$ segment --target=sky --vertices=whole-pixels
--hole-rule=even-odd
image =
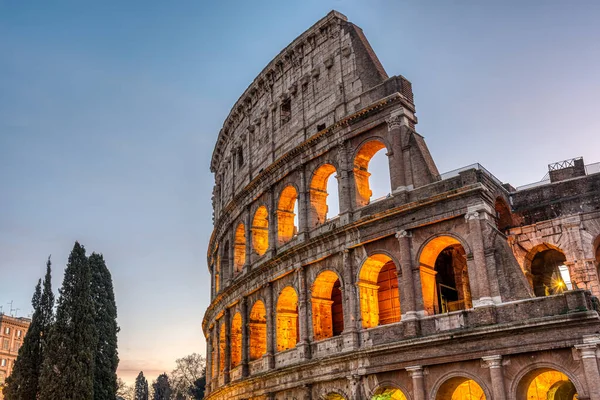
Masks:
[[[573,2],[548,0],[488,2],[472,1],[385,1],[381,0],[229,1],[42,1],[0,0],[0,304],[7,313],[11,299],[22,317],[31,312],[30,301],[35,284],[43,274],[48,255],[52,254],[54,290],[60,286],[67,257],[76,239],[90,252],[102,252],[113,277],[118,308],[120,376],[131,382],[141,369],[150,380],[173,367],[176,359],[195,352],[206,353],[200,322],[209,302],[209,276],[206,263],[206,250],[212,227],[210,159],[217,135],[231,107],[264,66],[295,38],[334,8],[362,28],[389,75],[403,75],[412,82],[419,123],[416,129],[424,136],[441,173],[477,162],[514,187],[542,179],[550,163],[582,155],[587,163],[600,162],[600,100],[600,2],[581,0]],[[387,181],[374,172],[373,184],[385,191]]]

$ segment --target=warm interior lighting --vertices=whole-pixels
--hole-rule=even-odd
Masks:
[[[472,300],[465,251],[458,240],[450,236],[441,236],[431,240],[423,249],[420,256],[420,271],[424,309],[431,315],[472,308]]]
[[[441,386],[436,395],[436,400],[486,400],[485,393],[479,384],[473,380],[462,377],[456,377],[448,380]]]
[[[362,326],[368,328],[400,321],[400,305],[397,272],[396,267],[391,258],[383,254],[375,254],[367,258],[363,264],[360,271],[358,284],[360,299]]]
[[[253,247],[256,253],[261,256],[266,252],[269,246],[268,239],[268,214],[266,206],[260,206],[255,213],[253,220],[252,229],[252,241]]]
[[[560,372],[552,370],[549,371],[541,372],[533,378],[527,389],[527,400],[545,400],[549,399],[554,400],[575,400],[579,398],[575,387],[566,375]]]
[[[234,262],[235,272],[237,273],[241,272],[245,263],[246,259],[246,248],[245,227],[241,222],[237,227],[235,232],[234,247]]]
[[[310,200],[311,226],[316,226],[325,222],[327,218],[328,208],[327,202],[328,192],[328,179],[336,170],[334,166],[329,164],[324,164],[317,169],[313,175],[310,187]]]
[[[280,244],[283,244],[291,240],[297,232],[296,217],[295,209],[297,202],[298,194],[295,188],[291,185],[284,188],[280,195],[277,212],[278,224],[278,239]]]
[[[298,317],[298,299],[296,291],[292,287],[288,286],[283,289],[280,294],[277,303],[276,314],[277,312],[276,327],[277,351],[283,351],[289,349],[294,348],[299,340]]]
[[[382,388],[377,390],[375,394],[371,397],[371,400],[408,400],[404,394],[400,389],[394,388]]]
[[[324,271],[318,275],[314,282],[311,290],[312,296],[311,300],[312,304],[312,308],[314,340],[320,340],[339,335],[343,330],[343,319],[342,298],[340,288],[340,281],[336,273],[329,271]]]
[[[342,395],[335,393],[330,393],[324,397],[324,400],[347,400]]]
[[[242,336],[242,320],[241,315],[238,311],[233,318],[231,324],[231,335],[230,339],[231,353],[231,368],[234,368],[241,364]]]
[[[267,348],[266,311],[263,301],[258,300],[254,304],[250,312],[249,325],[249,343],[250,347],[249,352],[250,361],[260,359],[266,352]]]
[[[381,142],[377,140],[373,140],[364,144],[359,151],[354,160],[354,174],[356,186],[356,198],[357,206],[363,206],[369,204],[371,198],[373,194],[370,185],[369,178],[371,174],[368,170],[369,164],[374,155],[381,150],[385,149],[385,145]]]
[[[530,279],[535,295],[539,297],[557,294],[561,293],[566,290],[572,290],[572,284],[568,268],[565,264],[566,258],[563,252],[559,249],[546,244],[542,244],[531,250],[528,256],[531,260],[530,265]],[[530,257],[533,253],[533,258]]]
[[[221,325],[219,337],[219,353],[220,351],[219,358],[219,373],[222,373],[224,371],[225,363],[226,340],[226,332],[225,325],[223,322]]]

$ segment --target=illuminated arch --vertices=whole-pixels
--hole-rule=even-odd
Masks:
[[[548,368],[537,368],[527,373],[518,381],[516,399],[539,400],[576,400],[578,397],[578,391],[574,382],[564,373],[556,369]]]
[[[396,266],[390,257],[384,254],[378,254],[370,255],[364,262],[360,270],[358,283],[362,323],[363,328],[369,328],[392,323],[399,322],[401,314],[399,292]]]
[[[441,235],[430,240],[422,249],[419,257],[423,304],[428,314],[436,314],[472,308],[472,303],[465,249],[462,244],[456,237],[448,235]]]
[[[373,194],[370,183],[369,178],[371,174],[369,171],[369,164],[375,155],[387,147],[385,145],[381,140],[375,139],[371,139],[361,146],[354,159],[354,168],[353,173],[355,178],[356,194],[356,203],[359,207],[364,206],[369,204]],[[388,168],[387,179],[388,183],[390,182],[389,175],[389,166]]]
[[[250,361],[259,359],[266,353],[267,349],[266,309],[264,304],[261,300],[257,300],[254,304],[250,312],[249,321],[249,343],[250,347],[249,352]]]
[[[407,400],[406,396],[402,390],[398,388],[390,386],[383,386],[376,389],[371,397],[371,400]]]
[[[347,400],[345,399],[347,398],[340,394],[335,392],[332,392],[320,397],[322,398],[320,399],[327,400]]]
[[[535,296],[540,297],[562,293],[566,290],[572,290],[573,284],[571,281],[568,267],[565,265],[566,261],[565,253],[559,248],[553,245],[546,243],[542,243],[532,248],[525,257],[525,270],[529,272],[528,279],[534,291]]]
[[[449,378],[442,383],[435,393],[436,393],[435,400],[486,400],[489,394],[474,377],[456,375]]]
[[[498,197],[495,202],[496,222],[497,227],[500,231],[504,231],[508,229],[513,226],[512,214],[510,208],[506,202],[500,197]]]
[[[260,206],[256,211],[253,219],[252,228],[252,242],[254,251],[261,257],[267,250],[269,246],[268,237],[268,212],[266,206]]]
[[[226,333],[225,324],[221,322],[219,337],[219,373],[223,373],[225,366],[225,362],[226,340]]]
[[[291,185],[287,185],[282,191],[279,197],[277,212],[278,241],[281,245],[291,240],[297,232],[297,227],[295,224],[296,209],[297,205],[298,193],[295,187]]]
[[[238,311],[234,316],[231,322],[231,334],[230,338],[231,354],[231,368],[234,368],[241,364],[242,350],[242,319],[241,315]]]
[[[217,254],[216,259],[214,266],[214,292],[217,293],[220,291],[220,274],[221,276],[220,268],[220,256],[218,255]]]
[[[299,340],[298,313],[298,297],[296,291],[290,286],[286,286],[281,292],[277,301],[276,314],[276,328],[277,350],[278,352],[293,348],[295,347]]]
[[[315,280],[312,286],[311,293],[313,329],[314,340],[320,340],[339,335],[342,333],[344,325],[343,315],[342,294],[340,289],[341,283],[337,274],[332,271],[328,270],[320,273]]]
[[[241,272],[245,263],[246,259],[246,246],[245,227],[243,223],[239,223],[237,227],[235,232],[234,245],[234,264],[235,272],[237,273]]]
[[[329,178],[336,172],[336,168],[330,164],[323,164],[314,172],[310,186],[310,200],[311,226],[313,227],[323,223],[327,220],[328,214],[328,207],[327,198],[329,194],[328,187]]]

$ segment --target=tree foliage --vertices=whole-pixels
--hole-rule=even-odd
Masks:
[[[166,373],[162,373],[164,374],[159,375],[157,379],[153,384],[153,400],[171,400],[172,390],[170,384],[169,379]]]
[[[42,293],[41,280],[38,281],[32,300],[32,305],[34,309],[32,320],[21,347],[11,375],[7,380],[7,386],[4,392],[6,400],[25,400],[36,399],[39,388],[40,374],[44,356],[48,331],[53,323],[54,313],[54,296],[51,286],[51,261],[49,256],[46,266],[46,272]]]
[[[197,386],[197,381],[201,379],[205,374],[205,358],[196,352],[185,357],[176,360],[176,367],[171,373],[171,377],[173,392],[177,395],[183,396],[183,398],[191,398],[195,399],[203,397],[203,389],[202,392],[202,397],[196,397],[199,390]]]
[[[134,400],[149,400],[149,393],[148,382],[144,375],[142,371],[138,375],[136,379],[135,385]]]

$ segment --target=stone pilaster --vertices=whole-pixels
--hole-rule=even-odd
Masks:
[[[273,290],[272,285],[270,282],[265,285],[265,299],[266,303],[265,305],[266,311],[267,327],[267,351],[266,355],[269,369],[273,369],[275,366],[274,358],[276,347],[276,338],[275,315],[275,311],[273,303]]]
[[[470,209],[465,216],[469,229],[471,240],[471,245],[473,269],[469,267],[469,273],[475,272],[474,280],[469,276],[473,293],[473,286],[476,286],[475,295],[473,298],[473,307],[493,305],[493,301],[491,296],[489,279],[484,251],[481,222],[481,214],[479,211]]]
[[[245,263],[244,268],[245,272],[249,271],[251,267],[251,257],[253,249],[252,248],[252,229],[251,231],[252,223],[252,218],[251,211],[249,206],[247,206],[246,209],[245,222],[244,226],[245,232]]]
[[[597,352],[600,341],[600,336],[594,335],[589,336],[584,336],[583,340],[583,344],[575,345],[575,347],[579,353],[583,366],[584,374],[586,379],[588,390],[590,400],[600,400],[600,373],[598,367]]]
[[[299,208],[298,213],[298,222],[299,226],[298,239],[299,241],[303,241],[307,238],[309,215],[309,205],[310,201],[309,196],[309,191],[307,187],[306,178],[305,166],[303,165],[299,170],[300,179],[299,182],[298,205]]]
[[[338,154],[337,158],[339,171],[337,171],[338,189],[339,203],[340,223],[345,224],[349,223],[351,219],[351,215],[355,205],[356,199],[355,201],[354,185],[352,172],[353,166],[348,162],[347,149],[346,144],[342,141],[340,141],[337,148]]]
[[[362,377],[359,375],[352,375],[347,377],[348,383],[350,388],[350,392],[351,400],[362,400],[366,398],[364,394],[363,386],[362,381]]]
[[[309,305],[309,301],[307,293],[308,292],[307,287],[305,270],[301,266],[296,269],[299,293],[298,300],[299,334],[299,342],[296,346],[301,358],[307,359],[311,358],[309,331],[308,326],[309,328],[310,321],[308,309]]]
[[[345,301],[343,305],[344,317],[344,345],[355,350],[359,345],[358,328],[357,324],[360,319],[357,307],[358,302],[357,297],[355,282],[354,266],[352,260],[352,249],[347,249],[342,252],[342,267],[344,284],[342,290],[343,297]]]
[[[242,377],[247,377],[249,374],[249,369],[248,365],[249,359],[249,320],[248,301],[246,296],[241,299],[240,305],[242,321],[241,333],[242,337],[241,361],[242,371]]]
[[[213,335],[213,328],[208,328],[208,334],[206,338],[207,345],[206,368],[206,386],[209,390],[212,379],[212,367],[213,359],[212,361]]]
[[[483,362],[483,366],[489,368],[492,386],[493,400],[506,400],[506,391],[504,383],[504,374],[502,362],[502,356],[498,355],[488,356],[482,358]]]
[[[388,134],[391,144],[391,148],[388,153],[388,157],[390,170],[390,177],[392,189],[392,192],[404,191],[408,189],[408,182],[406,176],[405,156],[403,151],[402,134],[402,127],[408,124],[408,120],[405,115],[403,109],[393,111],[386,121],[388,126]]]
[[[225,363],[223,375],[225,384],[230,383],[231,355],[231,313],[229,308],[226,308],[224,312],[224,317],[223,317],[225,325]]]
[[[399,287],[401,291],[401,320],[406,323],[405,335],[410,337],[419,335],[419,327],[415,299],[415,284],[420,283],[420,280],[415,282],[413,275],[413,271],[411,245],[411,240],[412,234],[404,229],[396,233],[396,237],[399,245],[400,259],[400,266],[396,266],[399,270],[398,279]]]
[[[269,258],[276,254],[277,244],[278,239],[277,236],[277,222],[276,201],[276,197],[279,195],[275,193],[273,186],[269,189],[268,210],[268,218],[267,216],[268,224],[268,247],[267,254]]]
[[[412,380],[413,392],[413,400],[425,400],[424,375],[424,371],[422,366],[413,366],[405,368]]]

